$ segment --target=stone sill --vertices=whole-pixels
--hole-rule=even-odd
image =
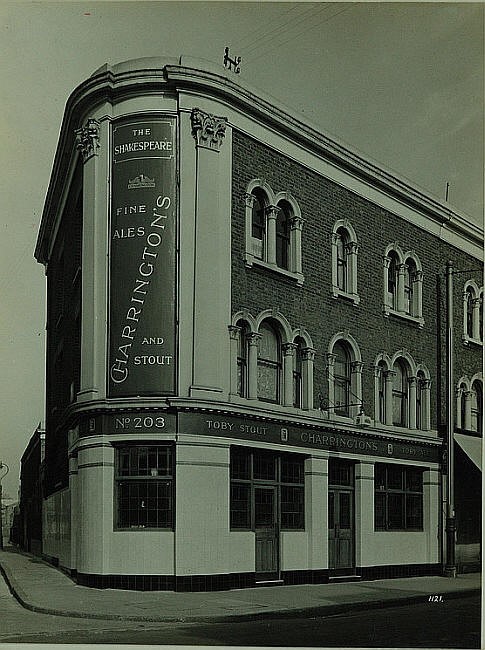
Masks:
[[[256,257],[250,253],[246,253],[244,256],[245,265],[250,268],[256,266],[263,268],[276,273],[288,279],[295,281],[300,287],[304,281],[304,276],[302,273],[290,271],[277,266],[276,264],[271,264],[264,261]]]
[[[347,301],[352,302],[356,307],[360,302],[360,297],[358,294],[345,292],[337,287],[333,286],[332,291],[332,296],[336,299],[341,298]]]
[[[422,329],[425,322],[423,317],[416,317],[408,314],[404,312],[400,312],[393,309],[387,306],[384,306],[383,311],[386,318],[390,316],[393,318],[399,319],[415,325]]]

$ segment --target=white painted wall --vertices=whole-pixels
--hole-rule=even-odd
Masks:
[[[204,574],[215,574],[233,571],[234,559],[229,552],[229,445],[205,443],[195,436],[180,436],[176,451],[176,509],[175,562],[177,575]]]
[[[43,505],[43,553],[48,556],[57,558],[60,566],[67,568],[71,568],[71,546],[70,493],[69,488],[56,493],[44,500]]]

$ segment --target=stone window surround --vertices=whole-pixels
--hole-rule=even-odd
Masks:
[[[302,350],[302,365],[301,369],[302,383],[302,402],[300,410],[307,411],[313,410],[313,368],[315,353],[312,341],[306,330],[299,328],[293,329],[283,315],[276,310],[264,310],[255,318],[247,311],[238,312],[234,317],[229,328],[231,351],[231,372],[230,395],[239,399],[259,402],[258,397],[257,375],[258,369],[258,347],[261,336],[259,332],[260,325],[265,321],[270,321],[278,328],[281,340],[282,362],[280,401],[280,406],[294,408],[293,397],[293,375],[296,365],[296,352],[297,346],[296,339],[300,338],[306,343]],[[237,392],[237,364],[238,344],[241,328],[238,324],[243,321],[247,328],[247,356],[246,360],[247,376],[247,396],[241,397]]]
[[[332,234],[332,294],[334,298],[342,298],[350,301],[355,305],[359,304],[360,300],[357,289],[357,260],[359,249],[356,233],[351,224],[347,219],[336,221],[333,227]],[[343,229],[347,232],[348,240],[346,246],[346,253],[347,267],[346,272],[347,276],[346,281],[347,290],[343,290],[338,284],[338,262],[337,247],[339,234],[337,234],[339,229]]]
[[[286,191],[275,194],[267,182],[263,179],[254,179],[247,187],[245,197],[245,245],[244,260],[247,267],[257,266],[273,271],[294,281],[299,285],[303,285],[304,277],[302,271],[301,236],[304,222],[298,204],[292,195]],[[287,201],[291,207],[293,213],[290,222],[290,236],[288,256],[288,269],[280,268],[276,262],[276,220],[279,209],[277,204],[283,200]],[[265,218],[266,222],[265,237],[263,244],[262,257],[255,253],[255,243],[252,234],[252,210],[254,197],[252,193],[255,189],[259,189],[266,195],[268,203],[265,208]]]
[[[428,369],[422,364],[417,365],[409,353],[405,350],[400,350],[394,354],[392,358],[383,353],[378,356],[374,364],[374,411],[376,425],[380,425],[394,429],[403,429],[417,431],[431,431],[430,412],[431,380]],[[399,360],[405,364],[408,374],[408,383],[407,400],[408,406],[406,427],[398,426],[393,424],[393,380],[395,373],[393,369],[395,364]],[[379,422],[379,392],[381,373],[384,373],[385,422]],[[422,423],[421,429],[417,429],[418,413],[417,415],[418,390],[421,390],[421,414],[420,419]],[[419,378],[418,373],[423,373],[424,379]]]
[[[422,328],[425,323],[422,312],[422,300],[423,272],[419,259],[414,251],[409,251],[403,253],[401,247],[395,242],[387,246],[383,261],[383,312],[385,317],[392,316],[413,323]],[[391,259],[390,255],[391,251],[395,253],[398,261],[397,296],[397,309],[392,306],[389,302],[388,289],[388,270]],[[416,269],[413,280],[413,305],[411,314],[407,313],[405,306],[405,275],[408,268],[407,261],[412,260],[415,265]]]

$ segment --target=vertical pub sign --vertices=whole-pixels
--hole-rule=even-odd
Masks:
[[[111,195],[108,378],[108,397],[169,395],[175,394],[176,342],[175,301],[176,185],[175,119],[166,117],[133,117],[115,122],[113,126],[112,149],[112,190]]]

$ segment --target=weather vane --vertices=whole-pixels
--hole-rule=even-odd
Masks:
[[[241,57],[235,57],[234,59],[230,58],[229,53],[229,47],[225,47],[224,53],[224,57],[223,62],[225,67],[232,71],[232,66],[235,66],[233,71],[237,74],[239,74],[241,70],[240,69]]]

